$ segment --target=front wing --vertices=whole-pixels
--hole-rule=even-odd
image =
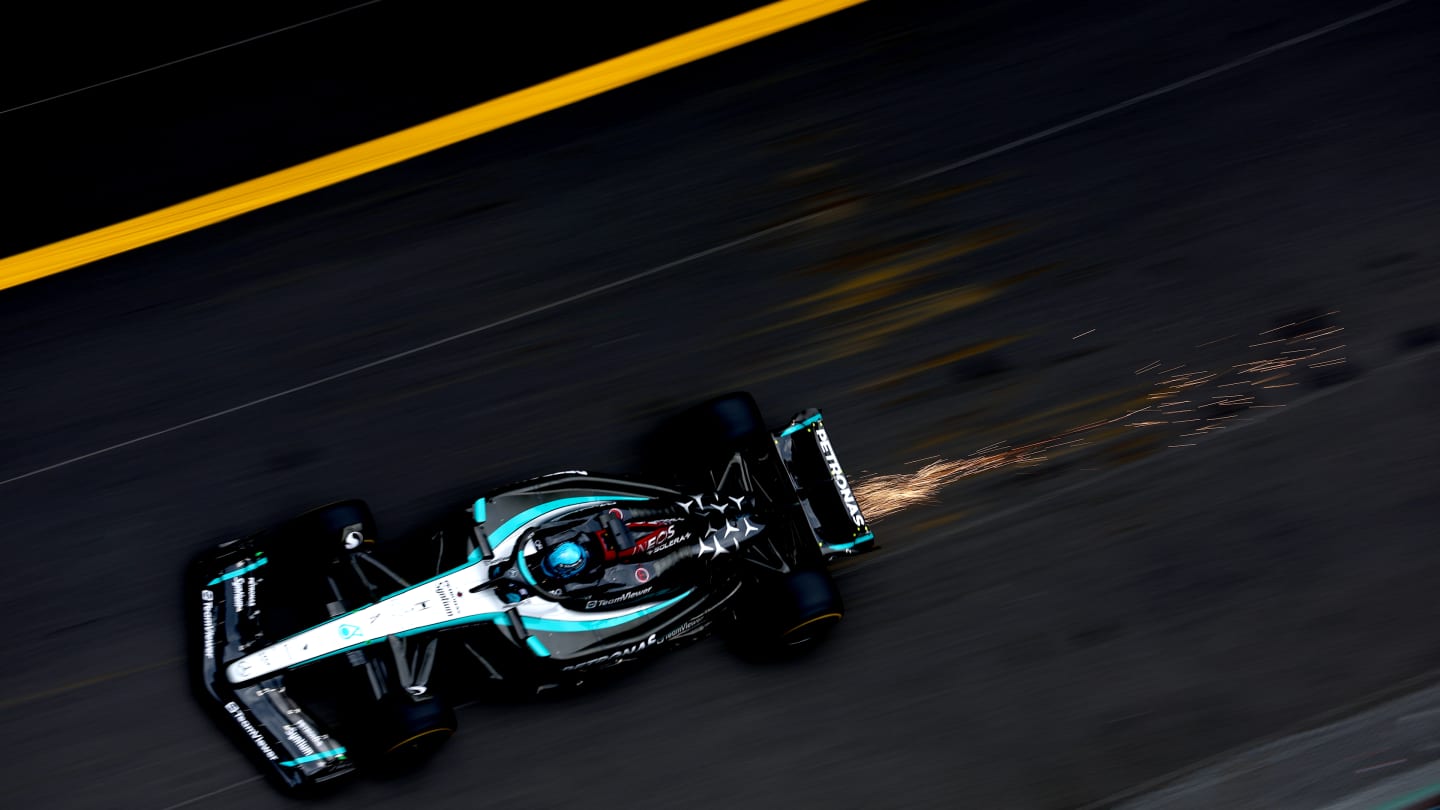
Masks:
[[[186,598],[191,616],[191,671],[196,691],[224,726],[230,727],[258,762],[284,787],[294,790],[309,788],[345,776],[355,770],[344,744],[329,733],[324,724],[298,704],[288,689],[284,672],[239,686],[228,683],[224,667],[247,652],[270,643],[259,623],[272,562],[254,537],[229,542],[195,560],[187,581]]]

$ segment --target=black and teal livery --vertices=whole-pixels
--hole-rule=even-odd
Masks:
[[[448,514],[417,540],[379,547],[373,519],[361,501],[333,504],[203,554],[192,568],[187,598],[193,600],[194,671],[199,692],[282,786],[299,790],[333,782],[367,763],[384,766],[418,761],[455,731],[453,703],[471,689],[543,689],[580,683],[608,670],[721,631],[750,653],[785,656],[817,644],[843,615],[842,601],[826,568],[829,559],[870,550],[875,542],[817,411],[802,412],[778,432],[766,429],[750,396],[736,393],[710,401],[671,424],[695,452],[672,484],[660,485],[578,471],[558,472],[486,493]],[[586,568],[558,579],[539,562],[558,546],[585,548]]]

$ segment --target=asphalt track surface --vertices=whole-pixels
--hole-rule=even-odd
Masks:
[[[630,469],[638,438],[664,412],[721,391],[748,387],[778,422],[805,405],[823,405],[847,468],[878,473],[909,472],[923,456],[960,457],[998,441],[1024,442],[1127,413],[1171,366],[1220,369],[1268,356],[1261,331],[1317,316],[1346,365],[1294,370],[1222,432],[1185,439],[1176,427],[1105,426],[1039,464],[979,475],[876,525],[883,549],[842,571],[850,616],[829,647],[795,667],[751,668],[709,643],[660,661],[620,687],[566,701],[464,708],[461,732],[420,778],[353,784],[341,800],[354,807],[434,805],[1061,807],[1102,806],[1137,785],[1435,668],[1436,497],[1440,364],[1435,355],[1440,28],[1433,3],[1411,2],[1120,111],[920,181],[909,180],[1370,9],[1362,3],[1150,3],[1084,10],[1015,3],[947,16],[906,6],[862,10],[499,135],[0,296],[3,615],[6,804],[19,807],[286,806],[188,696],[182,662],[180,566],[204,546],[338,497],[368,498],[386,532],[400,534],[482,486],[556,468]],[[397,359],[312,386],[308,384],[390,356]]]

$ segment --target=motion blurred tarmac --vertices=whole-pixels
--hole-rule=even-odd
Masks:
[[[479,488],[558,468],[632,471],[639,437],[667,412],[719,392],[751,389],[774,422],[820,405],[845,467],[863,479],[1035,444],[1031,457],[963,477],[875,523],[881,550],[841,570],[848,619],[816,658],[785,668],[751,668],[708,642],[585,699],[463,708],[461,732],[419,778],[354,783],[340,800],[364,807],[461,804],[1061,808],[1116,805],[1133,788],[1423,676],[1440,663],[1427,629],[1436,623],[1437,358],[1440,21],[1433,4],[1414,1],[1032,142],[1024,139],[1372,8],[1359,2],[1159,2],[1077,7],[1015,1],[958,10],[876,2],[535,120],[255,214],[0,294],[0,480],[8,540],[0,549],[0,604],[13,620],[3,645],[4,774],[16,807],[286,806],[186,693],[179,569],[196,550],[335,498],[364,497],[396,538]],[[220,185],[482,100],[493,90],[459,69],[466,32],[434,7],[384,5],[180,69],[0,117],[29,158],[14,187],[25,210],[3,236],[17,250],[148,209],[202,182]],[[255,59],[269,66],[263,79],[179,93],[205,69],[238,79]],[[435,44],[432,68],[378,47],[396,33]],[[633,772],[592,754],[553,765],[556,741],[625,754]],[[1392,776],[1383,770],[1347,776],[1347,792]],[[1388,759],[1361,750],[1351,772]]]

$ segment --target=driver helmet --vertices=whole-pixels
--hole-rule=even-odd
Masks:
[[[565,541],[554,547],[544,558],[542,564],[542,570],[548,576],[567,579],[576,575],[585,569],[589,561],[589,554],[581,543],[573,541]]]

